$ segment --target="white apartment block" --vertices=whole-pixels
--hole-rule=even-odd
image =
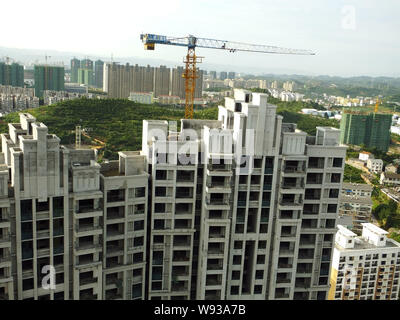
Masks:
[[[362,236],[358,237],[357,235],[339,224],[335,242],[336,242],[332,260],[331,285],[328,300],[397,300],[399,291],[400,257],[400,244],[393,240],[387,238],[387,232],[370,223],[364,223],[363,226]]]
[[[400,174],[384,172],[382,172],[380,176],[380,184],[383,185],[397,186],[400,185]]]
[[[380,159],[368,159],[367,162],[367,168],[368,168],[370,172],[376,173],[378,174],[382,172],[383,168],[383,161]]]

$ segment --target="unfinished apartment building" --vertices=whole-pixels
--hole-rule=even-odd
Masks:
[[[147,159],[148,171],[151,175],[151,233],[149,261],[149,299],[180,299],[192,297],[202,299],[325,299],[329,288],[329,276],[338,209],[338,199],[343,178],[345,147],[339,145],[339,130],[328,127],[317,127],[316,136],[311,137],[297,129],[295,125],[282,123],[282,117],[276,114],[276,106],[267,103],[267,95],[236,89],[234,98],[226,98],[225,107],[219,106],[218,121],[182,120],[180,133],[163,121],[144,121],[142,153]],[[181,153],[194,160],[188,164],[176,160]],[[187,150],[179,148],[186,143]]]
[[[196,192],[198,171],[198,141],[181,141],[182,136],[168,126],[168,121],[144,121],[143,128],[142,154],[146,157],[151,180],[149,209],[151,217],[149,221],[151,233],[149,244],[149,273],[147,282],[149,299],[190,299],[192,284],[192,270],[195,227]],[[185,158],[187,153],[188,161],[184,161],[179,155],[179,151],[184,143],[190,144],[190,150],[185,150]]]
[[[48,128],[29,114],[20,114],[20,123],[9,124],[9,134],[1,134],[2,146],[0,173],[1,182],[0,191],[1,218],[0,223],[0,294],[7,299],[61,300],[68,299],[127,299],[144,297],[144,287],[143,283],[146,228],[144,214],[146,210],[147,174],[143,173],[144,157],[121,152],[119,161],[101,165],[97,163],[94,150],[75,150],[60,146],[60,139],[56,136],[48,133]],[[54,266],[55,276],[55,287],[48,289],[44,285],[52,283],[45,279],[50,272],[43,267]],[[142,237],[140,247],[135,240],[136,235]],[[140,253],[142,259],[135,259],[135,253]],[[143,218],[132,217],[135,213]],[[137,204],[140,209],[132,210]],[[140,281],[140,287],[135,286]]]

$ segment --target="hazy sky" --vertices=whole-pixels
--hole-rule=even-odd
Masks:
[[[298,71],[298,73],[339,75],[347,76],[356,75],[378,75],[400,76],[400,44],[399,40],[400,22],[400,0],[394,0],[199,0],[195,1],[189,0],[78,0],[59,1],[41,0],[30,1],[14,0],[3,0],[1,6],[2,16],[0,20],[0,46],[20,48],[81,52],[90,55],[122,57],[145,57],[169,60],[181,65],[185,48],[158,45],[155,51],[145,51],[139,37],[142,32],[173,36],[184,36],[191,34],[200,37],[312,50],[316,52],[316,56],[275,55],[252,53],[233,53],[217,50],[197,48],[197,54],[205,57],[205,62],[212,64],[236,65],[240,69],[247,67],[258,68],[262,71],[281,69]]]

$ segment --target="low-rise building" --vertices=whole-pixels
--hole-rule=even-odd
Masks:
[[[359,153],[359,160],[365,161],[365,162],[369,160],[370,159],[374,159],[374,155],[369,152],[363,151]]]
[[[341,195],[348,195],[362,197],[371,197],[373,188],[371,185],[367,184],[349,183],[345,183],[345,181],[342,185]]]
[[[385,167],[385,172],[389,173],[393,173],[396,174],[399,166],[395,164],[390,164]]]
[[[400,174],[390,173],[386,172],[382,172],[380,178],[380,184],[383,185],[400,185]]]
[[[335,246],[332,261],[332,267],[330,281],[331,286],[327,300],[398,300],[400,265],[400,244],[392,239],[387,239],[387,232],[370,223],[362,223],[363,229],[361,238],[354,233],[343,226],[339,225],[335,240]]]
[[[367,168],[368,168],[370,172],[377,173],[381,173],[383,169],[383,161],[380,159],[371,159],[371,158],[367,160]]]
[[[153,92],[131,92],[129,98],[131,101],[143,104],[152,104],[154,101],[154,96]]]
[[[362,224],[365,223],[370,222],[371,218],[372,208],[373,203],[371,197],[362,197],[358,196],[346,195],[340,194],[339,212],[339,216],[338,223],[345,226],[349,229],[358,234],[361,234],[362,230]]]

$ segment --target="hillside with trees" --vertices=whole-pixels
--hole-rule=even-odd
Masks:
[[[86,134],[81,138],[84,143],[96,144],[95,139],[104,142],[105,146],[100,149],[102,156],[109,159],[116,159],[118,150],[141,150],[142,123],[143,119],[152,120],[158,120],[177,121],[179,131],[180,119],[184,118],[184,107],[179,107],[154,105],[143,105],[124,99],[90,99],[83,98],[65,101],[49,106],[43,106],[25,111],[36,117],[38,121],[45,123],[48,127],[50,132],[60,137],[62,144],[75,144],[75,127],[79,124]],[[338,121],[298,113],[303,108],[311,106],[302,102],[283,102],[270,97],[269,102],[278,106],[277,113],[284,117],[283,121],[297,123],[299,129],[314,136],[317,126],[329,126],[338,127]],[[194,118],[216,120],[218,113],[218,107],[195,109]],[[8,132],[7,122],[19,122],[18,113],[12,113],[0,119],[0,132]]]

